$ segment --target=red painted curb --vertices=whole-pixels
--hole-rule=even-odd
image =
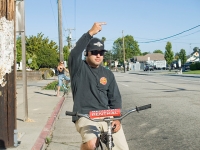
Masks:
[[[34,145],[31,150],[41,150],[45,142],[46,137],[50,134],[51,129],[55,121],[60,110],[65,99],[65,97],[62,97],[58,103],[56,107],[52,113],[50,118],[48,120],[45,126],[41,132]]]

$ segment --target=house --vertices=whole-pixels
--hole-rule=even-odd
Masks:
[[[165,54],[157,53],[153,53],[151,54],[147,54],[144,56],[134,56],[133,58],[135,62],[139,62],[142,63],[148,61],[156,61],[165,60],[164,55]]]
[[[131,68],[136,71],[139,70],[143,70],[145,65],[145,64],[149,64],[153,66],[158,69],[159,67],[159,69],[167,67],[166,66],[166,61],[164,57],[164,54],[158,53],[154,53],[150,54],[146,54],[145,56],[135,56],[131,59],[130,59],[133,63]]]
[[[195,62],[200,61],[200,56],[198,51],[191,53],[190,57],[188,58],[186,62]]]

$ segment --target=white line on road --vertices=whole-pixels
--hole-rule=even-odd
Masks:
[[[117,82],[120,84],[124,86],[129,87],[128,85]]]

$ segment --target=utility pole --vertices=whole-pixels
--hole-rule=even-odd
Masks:
[[[109,66],[111,70],[111,50],[110,52],[110,63]]]
[[[122,29],[122,34],[123,46],[123,61],[124,61],[123,65],[124,69],[124,74],[125,72],[125,53],[124,42],[124,38],[123,31]]]
[[[1,37],[0,42],[0,55],[1,53],[0,60],[0,149],[4,149],[15,146],[14,145],[14,135],[16,127],[16,80],[15,47],[15,34],[14,30],[15,18],[15,5],[14,0],[1,0],[0,3],[0,29],[1,29],[0,33]]]
[[[23,90],[23,94],[24,110],[25,115],[24,117],[24,121],[26,121],[26,123],[29,119],[28,118],[28,105],[27,88],[27,81],[26,64],[26,54],[25,37],[25,6],[24,4],[25,0],[18,0],[16,3],[16,31],[21,37],[22,53],[22,68]]]
[[[72,44],[71,41],[76,40],[74,39],[72,40],[72,38],[71,31],[76,29],[68,28],[70,29],[66,29],[69,31],[69,35],[67,39],[67,41],[69,46],[69,50],[70,52],[72,48]]]
[[[190,44],[190,62],[191,60],[192,55],[191,48],[191,42]]]
[[[23,84],[23,94],[24,110],[25,114],[24,119],[24,121],[28,121],[28,104],[27,89],[27,80],[26,65],[26,54],[25,39],[25,31],[23,31],[21,32],[21,36],[22,52],[22,68]]]
[[[63,47],[62,32],[62,0],[58,0],[58,27],[59,41],[59,47],[60,61],[64,61],[63,51]]]

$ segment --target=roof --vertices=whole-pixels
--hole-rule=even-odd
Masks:
[[[147,54],[144,56],[134,56],[134,60],[140,62],[145,62],[149,60],[159,61],[160,60],[165,60],[164,55],[165,54],[157,53],[153,53],[151,54]]]

